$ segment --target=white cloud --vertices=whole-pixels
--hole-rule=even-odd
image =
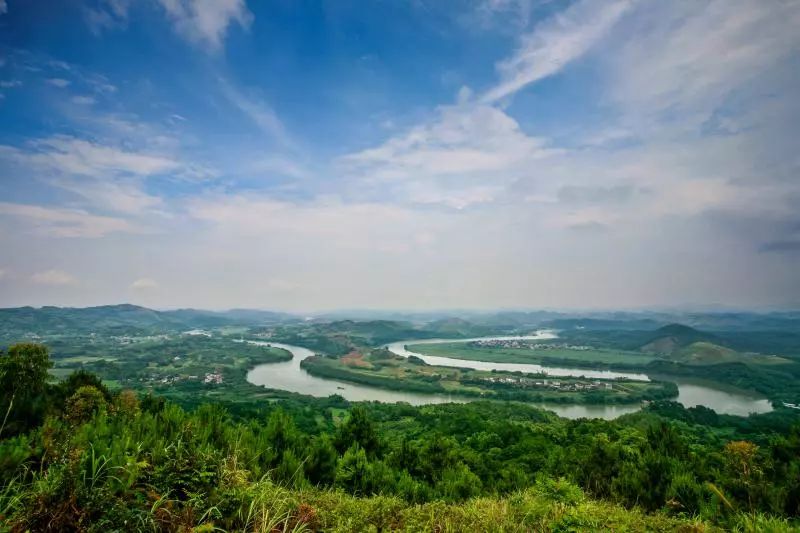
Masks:
[[[2,15],[8,12],[8,9],[6,0],[0,0],[0,15]]]
[[[265,102],[256,96],[245,94],[224,79],[219,80],[222,93],[229,102],[246,116],[265,133],[286,146],[291,146],[293,143],[284,125],[274,110]]]
[[[629,0],[616,0],[612,2],[598,2],[594,0],[580,0],[564,11],[537,25],[531,34],[524,36],[521,46],[511,57],[499,63],[498,67],[501,77],[500,82],[482,96],[482,101],[489,103],[513,94],[528,85],[559,72],[568,64],[584,55],[613,27],[633,3]]]
[[[80,105],[92,105],[97,101],[93,97],[82,95],[77,95],[71,98],[73,103]]]
[[[138,215],[152,214],[165,206],[162,198],[147,193],[138,181],[125,181],[119,180],[115,181],[100,179],[77,179],[73,177],[51,178],[50,183],[55,186],[73,193],[87,200],[91,206],[110,212]]]
[[[32,281],[37,284],[55,286],[68,286],[77,284],[77,279],[70,274],[61,270],[52,269],[45,271],[36,273],[31,276]]]
[[[393,251],[406,248],[413,238],[408,236],[420,233],[425,223],[413,210],[398,206],[364,202],[348,203],[321,199],[308,203],[300,203],[281,201],[262,195],[237,194],[208,196],[190,201],[186,207],[188,214],[195,219],[209,224],[209,235],[233,242],[270,242],[273,247],[280,242],[295,247],[302,241],[309,250],[315,250],[314,244],[326,249],[333,247],[341,250],[380,251]]]
[[[22,82],[19,80],[2,80],[4,81],[0,81],[0,88],[10,88],[17,87],[22,85]]]
[[[0,157],[4,156],[37,166],[65,173],[97,177],[107,177],[111,174],[120,174],[146,176],[158,174],[175,169],[180,165],[177,161],[164,156],[130,151],[64,135],[60,135],[32,141],[27,149],[0,146]]]
[[[501,17],[504,23],[510,22],[518,28],[527,26],[529,22],[534,0],[483,0],[478,5],[476,10],[479,22],[485,26],[490,26],[494,25],[494,19]]]
[[[252,164],[247,166],[246,171],[254,173],[264,173],[268,175],[274,174],[280,176],[284,176],[296,178],[304,178],[309,176],[309,171],[300,164],[288,158],[278,155],[272,155],[257,160]]]
[[[416,202],[463,208],[473,204],[491,201],[499,190],[516,178],[518,172],[526,171],[539,160],[555,155],[560,152],[549,147],[544,139],[529,136],[523,132],[516,121],[504,112],[492,106],[466,104],[439,108],[434,118],[390,139],[377,147],[344,156],[338,161],[342,168],[359,179],[359,187],[375,186],[391,188],[404,199]]]
[[[130,287],[135,290],[149,290],[158,288],[159,284],[151,278],[141,278],[136,280],[132,283]]]
[[[62,78],[50,78],[46,80],[46,83],[59,88],[64,88],[70,85],[71,83],[70,81]]]
[[[213,51],[220,49],[229,28],[234,22],[243,28],[247,29],[252,21],[253,15],[248,9],[244,0],[158,0],[175,26],[176,31],[186,39],[194,44],[205,46]]]
[[[98,238],[115,232],[134,233],[139,233],[143,231],[124,219],[90,214],[86,211],[62,208],[0,202],[0,217],[9,217],[24,220],[23,226],[14,230],[23,233],[32,230],[46,236],[61,238]]]
[[[273,278],[268,281],[267,284],[270,289],[277,292],[290,292],[295,290],[299,287],[298,284],[289,280],[278,278]]]
[[[690,1],[642,4],[632,17],[620,45],[608,62],[612,78],[609,92],[614,102],[627,113],[629,120],[641,128],[648,127],[662,133],[666,124],[674,124],[678,135],[684,135],[688,129],[697,129],[710,117],[714,110],[727,105],[737,114],[744,108],[761,108],[780,95],[780,80],[784,67],[775,68],[800,51],[800,4],[795,0],[775,2],[767,5],[757,0],[714,0],[700,2]],[[764,114],[756,111],[751,118],[761,123]]]
[[[127,23],[131,0],[100,0],[96,8],[85,7],[85,19],[91,31],[96,34],[99,34],[106,30],[122,27]]]

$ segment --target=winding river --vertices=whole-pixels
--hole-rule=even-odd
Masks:
[[[470,400],[461,396],[442,394],[429,394],[389,390],[312,376],[300,367],[300,362],[314,353],[305,348],[275,342],[246,341],[255,345],[274,346],[291,352],[293,357],[291,361],[258,365],[248,372],[247,379],[250,383],[273,389],[290,391],[317,397],[325,397],[336,394],[352,401],[406,402],[413,405],[444,403],[462,403]],[[638,380],[649,380],[646,374],[567,368],[549,367],[533,364],[515,364],[474,361],[417,354],[404,349],[406,345],[436,343],[510,339],[540,340],[556,338],[552,331],[539,331],[535,335],[507,337],[486,337],[467,339],[433,339],[398,341],[385,346],[394,353],[406,357],[414,355],[433,365],[491,370],[520,371],[530,373],[545,372],[554,376],[580,376],[610,379],[620,377]],[[679,389],[677,401],[688,407],[704,405],[720,413],[739,415],[767,412],[772,409],[769,401],[741,391],[719,385],[669,376],[668,380],[675,382]],[[554,412],[560,416],[572,419],[584,417],[610,419],[639,410],[642,406],[638,404],[608,405],[593,405],[540,403],[535,405]]]

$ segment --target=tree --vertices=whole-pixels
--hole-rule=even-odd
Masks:
[[[380,443],[373,423],[370,419],[365,408],[361,406],[358,406],[353,408],[347,421],[338,428],[335,443],[337,450],[342,454],[354,444],[358,444],[368,456],[373,457],[377,454],[380,449]]]
[[[762,475],[763,471],[759,463],[758,453],[759,449],[757,445],[748,441],[731,441],[725,445],[724,450],[726,465],[731,481],[728,487],[740,498],[747,497],[748,507],[752,512],[754,504],[754,499],[759,496]]]
[[[133,390],[125,389],[118,394],[115,400],[114,405],[117,412],[125,416],[134,418],[140,414],[141,410],[139,399],[137,394]]]
[[[269,419],[266,430],[266,437],[270,444],[272,455],[272,462],[271,466],[276,466],[282,459],[285,452],[293,450],[296,446],[299,438],[299,434],[292,418],[287,415],[283,410],[279,408],[272,412]]]
[[[309,454],[305,464],[305,472],[308,479],[314,484],[329,485],[334,482],[338,455],[333,445],[332,440],[328,434],[323,434],[313,439]]]
[[[112,398],[109,390],[96,375],[83,369],[80,369],[73,372],[58,385],[60,391],[64,400],[72,396],[81,386],[92,386],[101,392],[107,402],[111,402]]]
[[[480,494],[482,487],[480,479],[465,465],[461,464],[455,467],[446,469],[443,473],[441,481],[437,485],[438,493],[447,501],[461,501]]]
[[[363,495],[368,493],[369,487],[369,464],[365,450],[357,445],[359,444],[353,444],[338,461],[336,476],[336,485],[343,488],[349,492],[356,495]]]
[[[107,407],[107,403],[101,391],[94,387],[87,385],[79,388],[67,401],[65,411],[65,415],[68,421],[76,425],[84,423],[90,420],[97,414],[106,412]]]
[[[1,436],[15,401],[22,398],[30,400],[41,394],[45,389],[47,383],[48,371],[53,365],[48,350],[44,345],[31,343],[22,343],[11,346],[5,356],[0,357],[0,392],[3,396],[3,403],[7,403],[6,411],[0,429]]]

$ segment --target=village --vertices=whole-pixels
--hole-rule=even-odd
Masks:
[[[481,378],[481,381],[494,384],[502,384],[522,388],[540,388],[568,392],[604,390],[608,391],[613,390],[613,383],[606,381],[582,381],[570,380],[566,381],[547,379],[538,379],[526,377],[509,376],[495,377],[489,377]]]
[[[585,351],[592,350],[592,346],[580,345],[575,345],[564,343],[536,343],[522,339],[488,339],[484,340],[478,340],[469,342],[467,346],[481,348],[521,349],[542,350],[562,350]]]
[[[203,377],[196,375],[184,375],[176,374],[163,376],[165,375],[150,374],[152,375],[140,378],[139,382],[157,383],[169,385],[185,381],[196,381],[201,380],[203,384],[219,385],[224,383],[224,377],[220,371],[214,371],[216,372],[206,373]]]

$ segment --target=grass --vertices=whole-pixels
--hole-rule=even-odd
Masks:
[[[337,490],[283,488],[266,478],[255,482],[240,480],[229,481],[223,490],[224,499],[216,503],[202,500],[182,502],[165,495],[144,506],[133,500],[125,512],[138,518],[135,529],[175,531],[245,531],[257,533],[326,531],[336,533],[390,531],[417,532],[453,532],[476,531],[515,532],[544,531],[625,531],[629,532],[716,531],[713,527],[698,519],[668,516],[662,513],[647,514],[635,509],[629,510],[611,503],[589,499],[577,486],[562,480],[546,480],[530,488],[502,498],[488,497],[472,498],[460,503],[451,503],[439,500],[421,504],[411,504],[396,496],[374,495],[359,498]],[[47,511],[33,509],[43,488],[38,486],[18,486],[11,484],[0,493],[0,516],[6,515],[8,530],[26,530],[29,516],[37,517]],[[82,521],[85,530],[100,531],[102,519],[120,510],[121,501],[114,501],[115,506],[107,505],[89,521]],[[775,525],[774,531],[789,531],[788,524],[781,520],[762,518],[756,526]],[[81,509],[75,509],[77,516],[81,516]],[[7,530],[0,524],[0,531]]]
[[[790,363],[793,361],[782,357],[758,354],[749,354],[741,353],[731,349],[708,342],[696,342],[681,349],[668,358],[684,363],[695,365],[710,365],[724,363],[742,363],[754,365],[781,365]]]
[[[94,356],[69,356],[71,357],[66,357],[55,359],[55,363],[58,365],[69,365],[89,363],[104,360],[108,362],[113,362],[118,359],[114,357]]]
[[[636,352],[606,349],[575,350],[571,349],[538,349],[478,347],[462,342],[435,344],[414,344],[407,347],[409,351],[426,355],[468,360],[504,363],[531,364],[541,364],[552,363],[557,360],[566,364],[583,365],[615,365],[643,367],[656,357]]]

